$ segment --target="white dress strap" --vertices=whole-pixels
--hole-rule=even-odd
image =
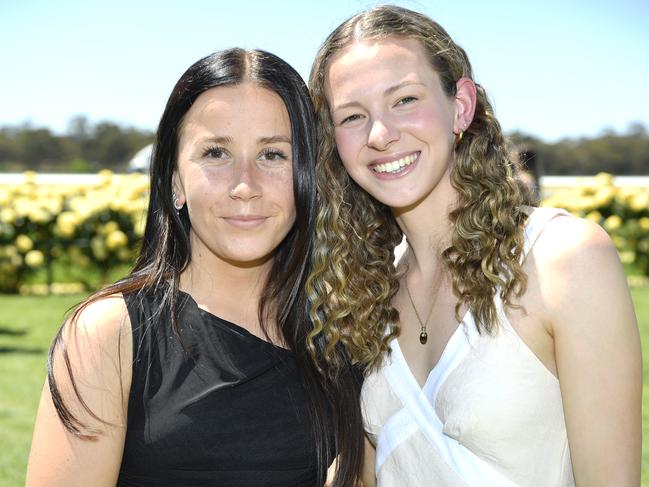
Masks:
[[[555,208],[546,208],[540,207],[532,209],[532,210],[525,228],[525,239],[522,260],[526,257],[529,251],[549,221],[559,216],[572,216],[566,210]]]
[[[564,209],[545,207],[538,207],[536,208],[531,208],[524,231],[524,246],[520,261],[523,262],[538,238],[549,222],[553,219],[559,216],[573,216]],[[501,317],[502,322],[506,327],[510,328],[511,326],[505,312],[505,307],[500,294],[500,287],[494,296],[494,302],[497,311]]]

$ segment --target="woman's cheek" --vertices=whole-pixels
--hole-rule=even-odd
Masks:
[[[356,148],[360,146],[360,137],[357,135],[355,136],[348,131],[339,129],[335,133],[336,148],[343,162],[347,163],[351,162],[352,155],[357,152]]]

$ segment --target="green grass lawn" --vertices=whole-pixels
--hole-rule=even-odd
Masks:
[[[9,487],[23,485],[35,413],[45,374],[46,354],[51,340],[67,309],[80,300],[82,296],[51,297],[29,297],[0,295],[0,453],[0,485]],[[638,317],[644,353],[643,442],[642,484],[649,486],[649,384],[649,286],[632,290]]]
[[[35,415],[46,371],[46,354],[52,339],[68,308],[80,300],[83,296],[49,297],[0,295],[0,452],[0,486],[15,486],[24,485],[26,465]]]
[[[632,293],[640,331],[643,354],[643,399],[642,403],[643,409],[642,417],[643,441],[642,464],[642,486],[649,486],[649,287],[638,288],[632,289]]]

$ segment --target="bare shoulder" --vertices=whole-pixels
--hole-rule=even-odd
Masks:
[[[599,284],[605,293],[607,288],[626,291],[626,279],[614,244],[604,229],[590,220],[569,216],[559,216],[548,222],[533,246],[528,257],[534,260],[534,268],[548,305],[564,306],[567,302],[585,294]]]
[[[121,294],[115,294],[110,296],[104,297],[90,303],[83,307],[78,316],[78,322],[82,324],[87,331],[101,332],[105,332],[122,323],[128,319],[128,313],[125,301]]]
[[[52,361],[52,372],[63,393],[69,395],[72,377],[81,379],[80,383],[90,385],[83,398],[92,396],[99,390],[118,392],[129,390],[131,377],[132,345],[131,325],[124,298],[120,294],[101,298],[84,306],[67,320],[53,346]],[[86,387],[79,386],[72,388],[78,391]]]
[[[635,322],[633,318],[633,308],[624,272],[615,247],[605,230],[592,221],[574,217],[557,217],[550,221],[540,235],[530,254],[534,261],[543,301],[543,307],[547,313],[546,322],[551,323],[554,332],[564,327],[577,328],[579,323],[593,331],[597,326],[608,327],[632,326]]]
[[[594,263],[614,265],[618,263],[617,253],[614,244],[604,229],[592,221],[580,218],[567,216],[559,216],[550,221],[543,230],[532,250],[538,263],[542,266],[559,266],[565,271],[573,270],[578,271],[581,265],[585,263],[596,264]]]
[[[63,337],[66,341],[89,340],[98,345],[117,344],[121,342],[123,338],[130,336],[130,321],[125,301],[121,294],[117,294],[101,298],[82,307],[78,313],[66,321]]]

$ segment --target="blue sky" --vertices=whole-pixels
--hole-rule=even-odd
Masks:
[[[84,114],[93,122],[108,120],[154,130],[174,83],[191,63],[216,50],[236,46],[267,49],[289,61],[306,79],[316,49],[332,29],[349,16],[378,2],[351,0],[292,1],[226,0],[169,2],[164,0],[152,1],[0,0],[0,126],[17,125],[25,122],[63,132],[72,116]],[[642,122],[649,128],[649,2],[645,0],[594,1],[498,1],[423,0],[390,2],[423,12],[441,23],[470,56],[477,80],[486,88],[495,105],[496,113],[506,131],[520,130],[551,141],[566,137],[594,136],[608,128],[624,132],[632,122]]]

